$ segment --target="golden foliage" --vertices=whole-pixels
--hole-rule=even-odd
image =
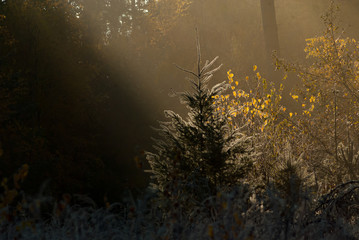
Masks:
[[[316,171],[316,181],[321,191],[325,191],[336,184],[359,177],[359,172],[355,170],[356,161],[353,156],[357,154],[353,149],[359,149],[359,143],[356,139],[359,134],[359,117],[357,113],[359,109],[358,103],[359,97],[359,63],[359,45],[355,39],[338,37],[335,22],[334,10],[330,9],[328,13],[323,18],[326,25],[326,29],[323,35],[319,37],[306,39],[305,51],[311,64],[306,67],[289,64],[277,59],[277,66],[287,72],[295,72],[304,86],[294,90],[291,96],[301,107],[301,114],[289,113],[290,120],[295,123],[298,133],[294,138],[301,138],[303,156],[308,160],[307,164],[313,167],[312,172]],[[352,152],[347,157],[340,146],[352,146]]]
[[[154,34],[151,40],[151,44],[155,44],[173,28],[177,23],[179,19],[187,15],[187,11],[189,8],[192,2],[191,0],[161,0],[157,1],[150,2],[148,7],[149,11],[149,20],[153,29],[156,34]]]
[[[230,87],[230,95],[214,96],[217,111],[228,112],[233,127],[240,128],[248,135],[253,136],[253,145],[262,153],[256,164],[258,171],[262,171],[267,178],[274,177],[280,168],[289,159],[301,162],[301,171],[306,171],[316,183],[318,191],[325,191],[332,186],[341,182],[358,178],[359,174],[355,167],[359,160],[354,157],[358,153],[353,150],[359,148],[359,140],[356,140],[359,135],[359,102],[359,45],[355,39],[349,38],[339,38],[335,36],[337,28],[333,22],[333,17],[329,14],[324,17],[327,28],[323,36],[307,39],[305,50],[311,63],[308,67],[293,65],[277,59],[277,68],[286,70],[283,80],[287,79],[287,72],[296,72],[304,87],[293,90],[290,95],[294,102],[298,104],[299,111],[288,110],[282,103],[283,84],[277,90],[273,84],[268,84],[266,79],[262,77],[256,65],[253,66],[253,77],[246,76],[243,80],[235,81],[231,69],[227,73],[228,83]],[[347,153],[342,149],[348,149],[352,151]],[[244,86],[248,86],[248,90],[244,90]],[[349,149],[344,146],[354,146]]]

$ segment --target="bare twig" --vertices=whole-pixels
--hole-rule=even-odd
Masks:
[[[200,48],[199,37],[198,30],[196,27],[196,33],[197,49],[198,61],[197,65],[198,69],[198,73],[197,77],[200,77],[201,75],[200,62],[201,64],[201,53]]]

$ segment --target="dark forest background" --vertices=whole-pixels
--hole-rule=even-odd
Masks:
[[[186,110],[177,100],[168,97],[169,93],[189,88],[183,73],[177,71],[173,63],[192,69],[196,65],[188,65],[196,57],[195,28],[199,28],[199,36],[204,59],[211,59],[218,55],[224,65],[217,76],[224,76],[213,81],[220,82],[226,80],[226,72],[230,69],[238,75],[244,76],[251,71],[254,63],[259,66],[263,75],[275,82],[278,76],[268,58],[268,28],[264,23],[266,10],[263,6],[263,1],[245,0],[96,0],[1,0],[0,5],[0,179],[11,175],[23,164],[29,164],[29,174],[23,185],[24,191],[36,195],[42,184],[46,184],[46,193],[58,197],[65,193],[86,193],[101,204],[105,195],[111,202],[120,199],[125,189],[141,189],[147,185],[148,179],[142,170],[148,168],[144,155],[144,150],[151,150],[153,131],[149,126],[157,126],[157,120],[163,119],[163,109],[173,109],[183,114]],[[328,6],[329,0],[276,0],[275,5],[276,26],[278,41],[278,53],[286,59],[300,61],[305,58],[304,47],[306,38],[313,37],[322,31],[323,25],[320,16]],[[359,18],[358,14],[359,2],[354,0],[341,0],[340,24],[348,35],[358,39]],[[296,78],[290,75],[289,86],[296,84]],[[273,33],[274,29],[269,29],[269,33]]]

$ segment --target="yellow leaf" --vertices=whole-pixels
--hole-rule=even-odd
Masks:
[[[261,132],[265,131],[264,130],[264,128],[263,124],[260,128]]]
[[[298,98],[298,96],[296,95],[292,95],[292,98],[295,100],[299,99]]]
[[[234,74],[230,72],[232,71],[230,69],[227,73],[227,74],[229,78],[233,78]]]
[[[253,71],[256,71],[257,70],[257,66],[255,64],[253,67]]]

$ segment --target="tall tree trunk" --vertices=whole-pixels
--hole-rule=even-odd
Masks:
[[[131,3],[131,29],[132,27],[131,31],[135,31],[135,27],[136,27],[135,23],[137,15],[136,0],[132,0],[130,1]]]
[[[261,5],[262,21],[265,40],[267,56],[267,57],[271,59],[272,51],[276,50],[279,56],[279,47],[278,32],[276,18],[274,2],[274,0],[259,0],[261,1]]]

